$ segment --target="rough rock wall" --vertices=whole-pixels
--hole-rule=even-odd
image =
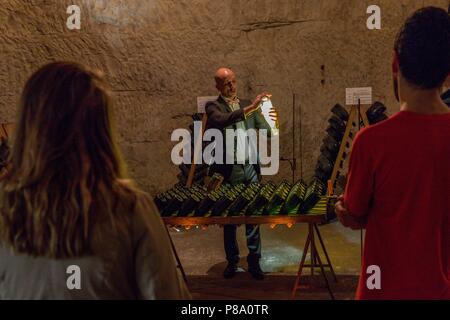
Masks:
[[[115,110],[122,148],[128,163],[131,175],[148,191],[152,193],[166,189],[176,181],[177,168],[170,162],[170,151],[173,145],[169,137],[174,128],[186,127],[190,120],[189,115],[196,111],[196,96],[216,94],[212,77],[216,68],[226,66],[233,68],[238,76],[241,96],[252,97],[263,91],[271,91],[281,116],[281,157],[291,158],[294,142],[298,164],[296,175],[309,179],[312,175],[330,109],[336,102],[345,103],[345,87],[373,86],[374,98],[386,103],[391,113],[398,109],[391,90],[390,61],[394,36],[404,19],[417,8],[426,5],[448,6],[448,0],[369,0],[84,0],[0,0],[0,122],[14,121],[17,100],[26,79],[38,66],[57,60],[75,60],[105,71],[117,99]],[[66,9],[71,3],[82,7],[82,23],[80,31],[69,31],[65,25],[67,17]],[[366,8],[373,3],[382,8],[382,29],[370,31],[366,27]],[[288,162],[281,162],[280,173],[274,179],[291,178],[291,171]],[[292,123],[293,94],[296,94],[296,123]],[[295,138],[292,142],[292,128],[295,127]]]

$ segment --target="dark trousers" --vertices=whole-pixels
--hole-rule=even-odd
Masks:
[[[261,246],[260,229],[258,225],[246,225],[246,233],[247,245],[249,252],[247,259],[249,266],[259,263],[259,259],[261,258]],[[239,249],[236,237],[237,225],[224,225],[224,245],[227,261],[236,265],[239,261]],[[231,175],[228,181],[233,185],[241,183],[249,183],[258,181],[258,176],[253,165],[248,164],[244,165],[234,165]]]

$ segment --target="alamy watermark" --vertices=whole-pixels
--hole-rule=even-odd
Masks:
[[[68,5],[66,12],[69,16],[66,21],[66,25],[69,30],[80,30],[81,28],[81,10],[79,6],[77,5],[70,5],[69,7]]]
[[[370,5],[367,9],[366,13],[370,15],[367,20],[366,25],[369,30],[380,30],[381,28],[381,8],[377,5]]]
[[[80,6],[76,5],[71,5],[67,7],[66,13],[69,15],[66,22],[66,25],[69,30],[81,30],[81,10]],[[369,5],[367,8],[366,13],[370,15],[366,21],[366,25],[369,30],[381,30],[381,10],[380,6],[376,5]]]
[[[77,265],[71,265],[67,267],[66,272],[69,276],[68,276],[66,281],[66,285],[69,290],[81,290],[81,270],[79,266]]]
[[[370,290],[381,290],[381,268],[377,265],[371,265],[367,267],[366,274],[369,275],[366,280],[366,287]]]
[[[239,129],[226,129],[224,138],[223,132],[217,129],[211,128],[204,131],[198,150],[192,150],[192,139],[191,132],[186,129],[178,129],[174,130],[171,136],[171,141],[179,141],[172,149],[171,156],[172,161],[175,165],[186,164],[201,164],[205,163],[209,165],[214,164],[261,164],[261,175],[274,175],[278,173],[279,165],[279,135],[268,137],[267,129],[249,129],[245,130]],[[199,141],[199,135],[202,131],[202,121],[194,121],[194,142]],[[203,142],[210,142],[203,150]]]

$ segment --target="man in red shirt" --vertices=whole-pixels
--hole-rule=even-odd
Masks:
[[[342,224],[353,229],[366,228],[363,263],[356,298],[361,299],[450,299],[450,111],[440,98],[443,84],[450,78],[450,17],[445,10],[428,7],[418,11],[408,19],[397,37],[392,67],[396,97],[401,105],[400,111],[389,119],[361,131],[354,140],[345,194],[336,205],[336,212]]]

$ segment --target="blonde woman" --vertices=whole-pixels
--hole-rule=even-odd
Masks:
[[[7,299],[182,299],[189,298],[189,294],[176,269],[167,233],[151,199],[126,180],[124,165],[114,137],[111,116],[112,109],[110,95],[101,75],[75,63],[52,63],[38,70],[28,81],[22,93],[7,175],[0,182],[0,300]]]

